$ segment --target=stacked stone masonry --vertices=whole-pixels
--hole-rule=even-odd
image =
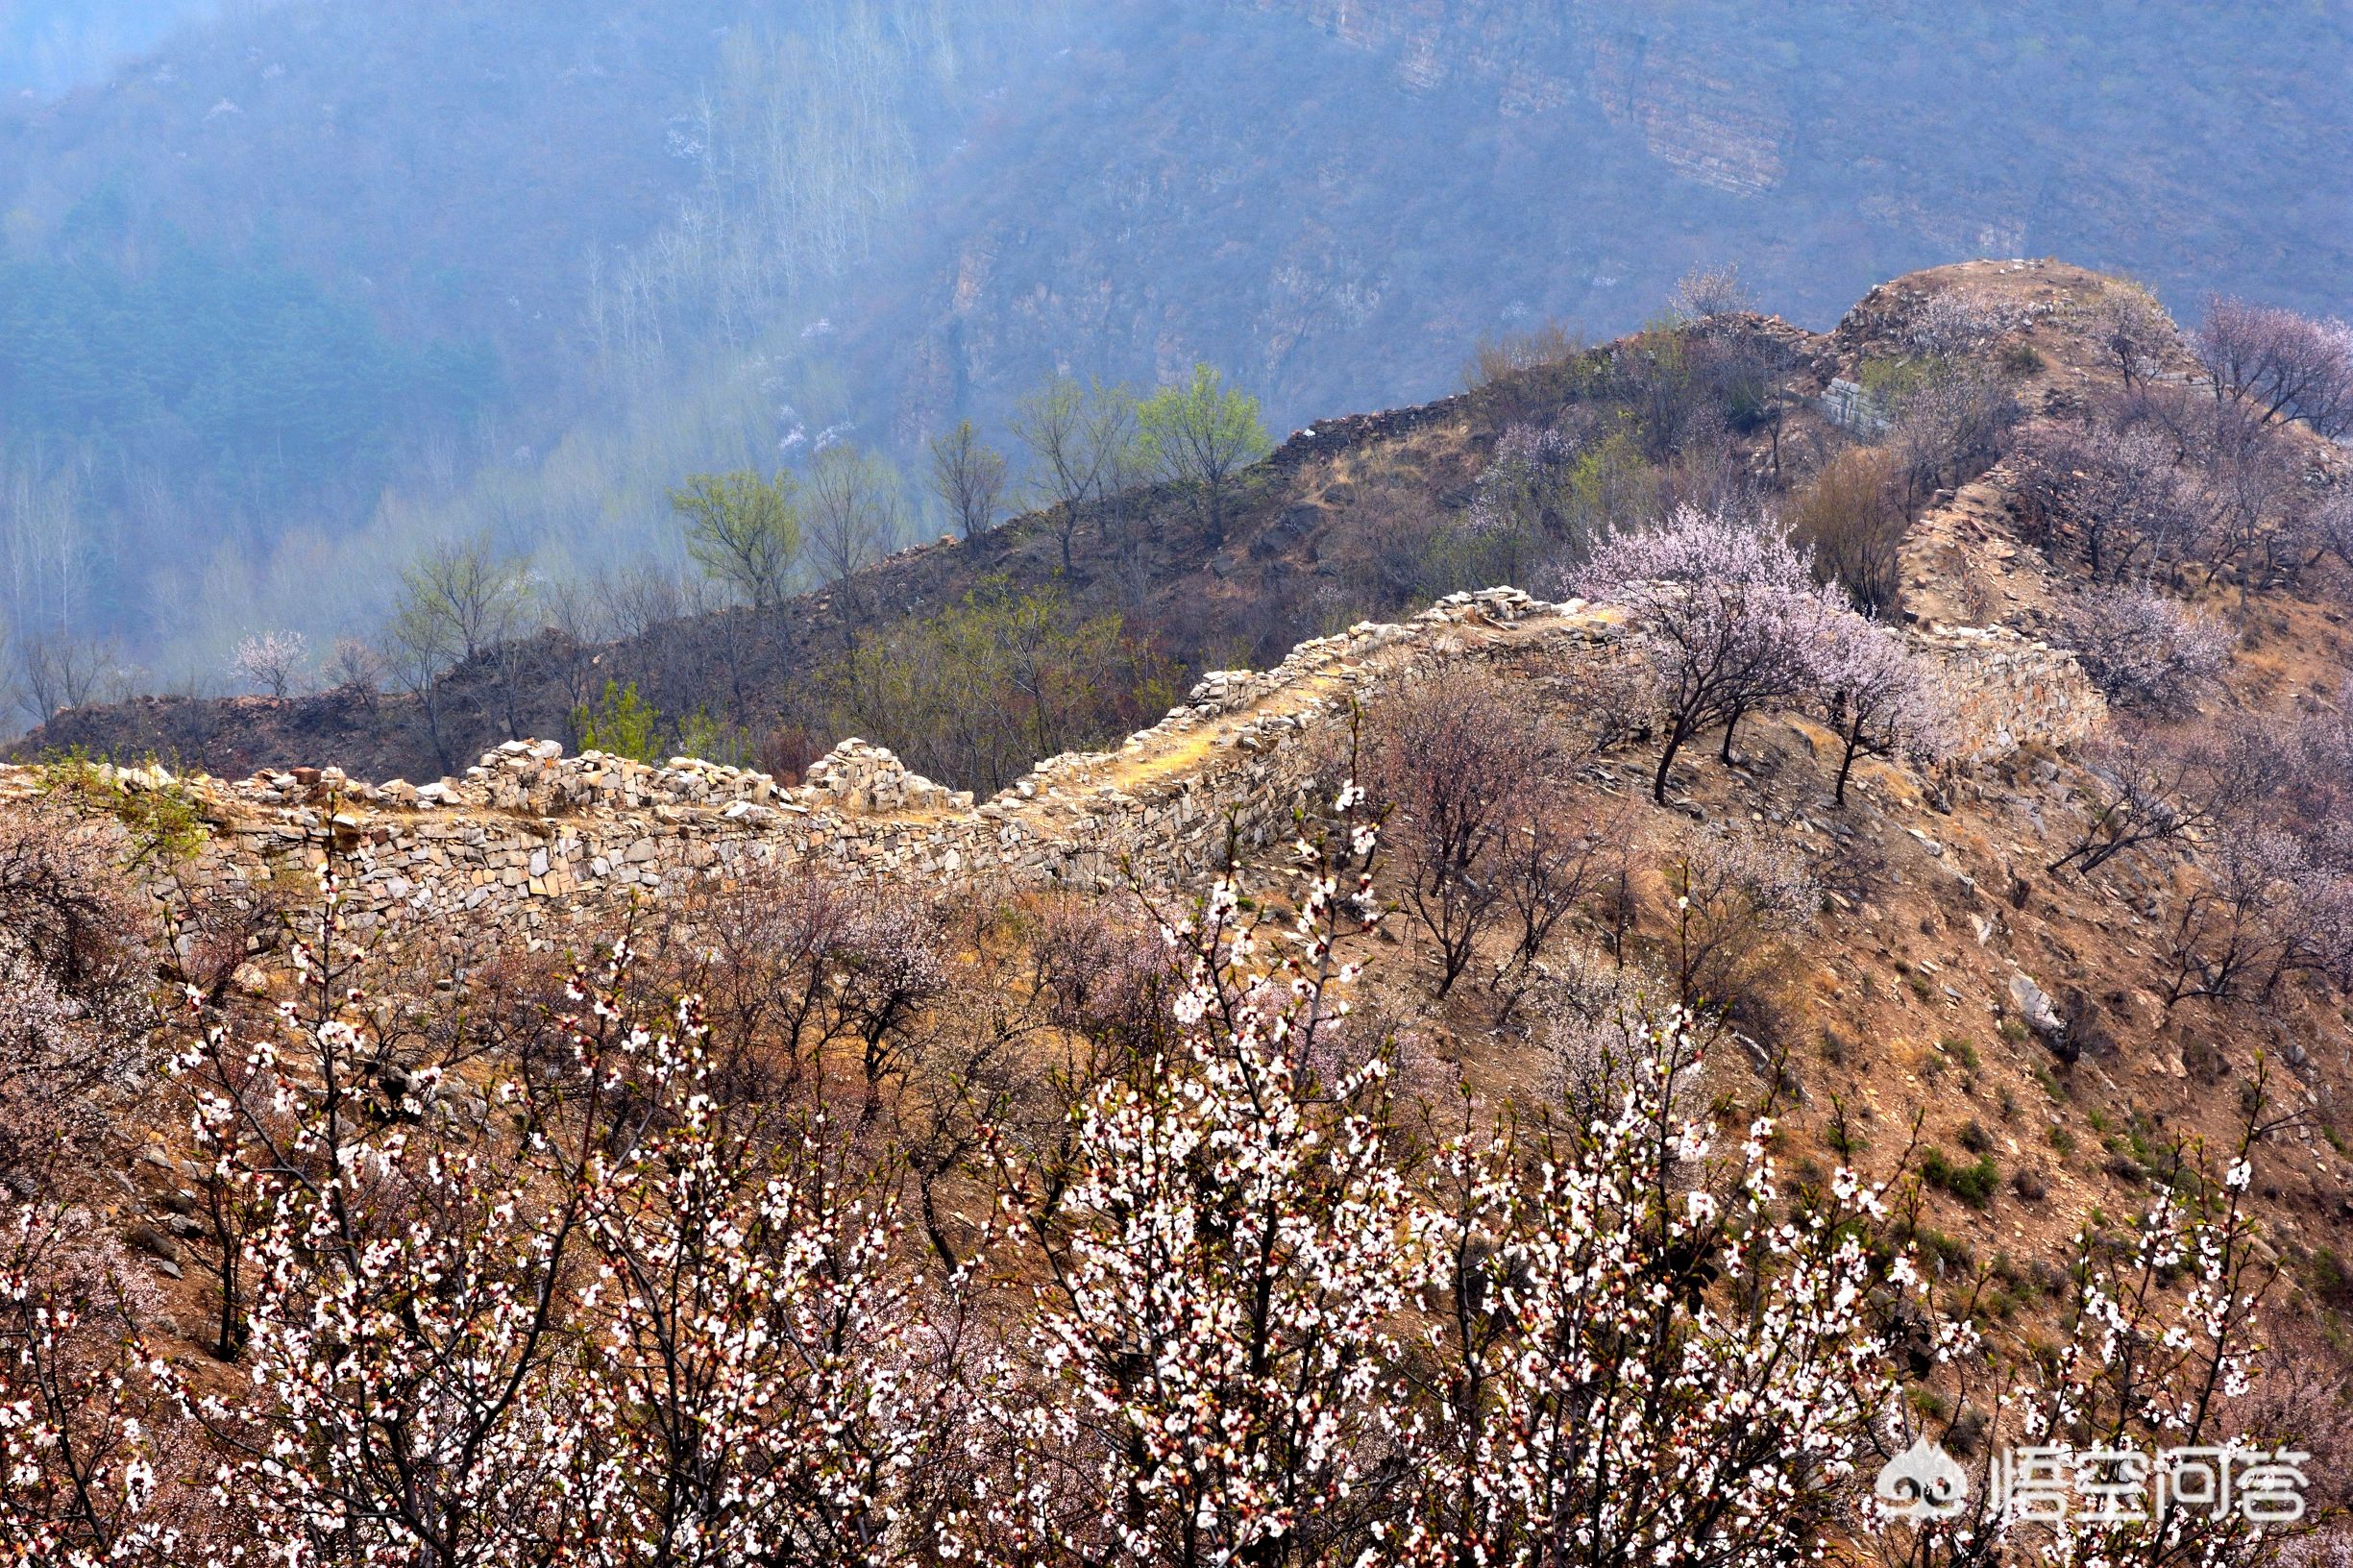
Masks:
[[[1407,624],[1370,624],[1303,644],[1273,670],[1210,673],[1182,705],[1111,752],[1058,755],[985,803],[910,772],[887,748],[846,739],[790,789],[757,772],[678,757],[659,767],[594,752],[567,757],[555,742],[510,741],[455,780],[364,785],[331,770],[299,769],[233,783],[133,768],[114,772],[121,789],[185,791],[208,825],[207,845],[157,893],[168,909],[197,893],[244,901],[271,883],[303,896],[332,853],[353,924],[456,921],[468,929],[527,938],[636,896],[675,894],[696,878],[727,878],[759,867],[810,867],[849,878],[1000,887],[1187,885],[1214,870],[1235,843],[1250,849],[1287,835],[1311,784],[1315,732],[1333,731],[1376,689],[1469,657],[1507,666],[1530,656],[1628,657],[1624,612],[1577,600],[1555,605],[1505,589],[1453,596]],[[2100,701],[2071,655],[1996,629],[1912,632],[1923,651],[1946,662],[1962,714],[1964,760],[1982,760],[2034,741],[2058,746],[2083,738],[2100,720]],[[0,768],[0,798],[40,788],[36,771]]]

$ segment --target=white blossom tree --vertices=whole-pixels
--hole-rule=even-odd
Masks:
[[[1030,1171],[1009,1171],[1009,1200],[1036,1231],[1048,1279],[1029,1331],[1038,1354],[1005,1358],[984,1389],[1013,1490],[989,1497],[967,1527],[985,1560],[1038,1562],[1328,1562],[1402,1480],[1387,1405],[1399,1352],[1395,1332],[1426,1266],[1418,1209],[1386,1143],[1386,1059],[1341,1050],[1342,992],[1358,971],[1334,949],[1341,922],[1374,917],[1366,874],[1349,872],[1372,848],[1353,784],[1339,801],[1348,845],[1333,855],[1306,845],[1295,919],[1251,919],[1231,875],[1217,882],[1198,915],[1168,923],[1187,980],[1175,1005],[1180,1041],[1086,1103],[1069,1182],[1052,1193]]]
[[[1982,1271],[1943,1318],[1938,1360],[1946,1384],[1937,1421],[1922,1421],[1918,1407],[1890,1407],[1884,1444],[1890,1454],[1922,1437],[1941,1438],[1949,1455],[1973,1451],[1965,1503],[1943,1516],[1897,1520],[1872,1499],[1859,1511],[1882,1560],[1921,1568],[1965,1568],[2033,1560],[2056,1568],[2239,1568],[2274,1559],[2301,1511],[2297,1440],[2317,1435],[2248,1424],[2263,1361],[2256,1311],[2278,1273],[2258,1243],[2260,1223],[2247,1207],[2256,1146],[2265,1133],[2266,1073],[2248,1085],[2249,1114],[2241,1139],[2218,1176],[2195,1145],[2178,1142],[2165,1154],[2167,1188],[2117,1234],[2088,1224],[2079,1234],[2053,1345],[1992,1345],[1973,1327],[1990,1277]],[[1956,1438],[1964,1425],[2008,1440],[2006,1469],[1996,1443]]]
[[[300,689],[309,658],[306,639],[298,631],[273,630],[248,636],[239,643],[232,662],[232,673],[244,681],[260,687],[274,698],[283,698]]]
[[[585,1219],[598,1264],[579,1305],[588,1342],[579,1417],[580,1495],[590,1501],[597,1560],[619,1564],[714,1565],[774,1560],[902,1561],[919,1550],[921,1516],[908,1502],[945,1484],[938,1460],[952,1433],[953,1382],[940,1374],[938,1325],[950,1322],[909,1262],[895,1201],[821,1110],[774,1130],[722,1094],[703,1027],[689,1004],[671,1030],[627,1037],[640,1097],[668,1111],[625,1157],[592,1169]]]
[[[1875,1448],[1873,1422],[1898,1392],[1871,1296],[1910,1283],[1908,1260],[1879,1256],[1862,1238],[1885,1212],[1884,1193],[1843,1168],[1802,1194],[1786,1189],[1767,1148],[1775,1123],[1760,1115],[1735,1150],[1721,1154],[1693,1066],[1699,1053],[1691,1016],[1674,1008],[1625,1017],[1601,1076],[1616,1088],[1616,1101],[1587,1122],[1449,1141],[1436,1162],[1439,1216],[1430,1230],[1450,1262],[1435,1394],[1441,1415],[1410,1429],[1418,1506],[1397,1543],[1399,1557],[1437,1564],[1742,1564],[1805,1561],[1821,1550],[1826,1514]]]

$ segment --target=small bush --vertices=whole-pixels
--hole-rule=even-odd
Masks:
[[[142,765],[131,770],[110,767],[79,747],[46,757],[37,770],[38,788],[43,795],[62,798],[113,817],[129,836],[127,862],[135,866],[153,861],[175,864],[191,858],[202,846],[208,834],[198,798],[189,787],[150,754]]]
[[[1973,1209],[1987,1209],[1999,1183],[1999,1169],[1992,1158],[1981,1158],[1973,1164],[1956,1163],[1940,1149],[1931,1146],[1923,1154],[1922,1176],[1930,1185],[1949,1193]]]
[[[2353,1311],[2353,1273],[2332,1249],[2322,1247],[2315,1250],[2312,1259],[2311,1286],[2315,1295],[2327,1305],[2339,1311]]]

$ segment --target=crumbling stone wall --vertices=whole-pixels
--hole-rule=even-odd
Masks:
[[[158,894],[184,900],[191,892],[249,901],[270,884],[302,886],[331,857],[341,876],[346,912],[362,931],[385,920],[441,921],[494,942],[547,935],[638,896],[674,894],[697,877],[728,878],[764,866],[810,866],[854,879],[890,877],[915,885],[1107,886],[1130,875],[1153,885],[1188,885],[1221,866],[1232,843],[1252,848],[1287,836],[1311,784],[1311,740],[1381,687],[1457,660],[1625,656],[1625,612],[1577,601],[1556,605],[1508,589],[1453,596],[1407,624],[1368,624],[1302,644],[1273,670],[1212,672],[1164,719],[1109,752],[1058,755],[985,803],[912,773],[885,747],[846,740],[792,789],[758,772],[677,757],[660,768],[595,752],[566,757],[554,742],[508,742],[455,780],[365,786],[330,770],[300,769],[241,781],[172,780],[150,769],[118,772],[122,788],[189,791],[210,829],[207,846]],[[2078,740],[2097,719],[2098,699],[2070,655],[2006,633],[1937,630],[1916,636],[1952,671],[1973,761],[2027,742]],[[35,787],[28,770],[0,770],[0,796]]]
[[[2065,747],[2091,736],[2106,719],[2106,701],[2071,654],[2002,627],[1936,627],[1911,634],[1915,649],[1942,663],[1948,676],[1943,687],[1953,701],[1957,723],[1955,759],[1973,766],[2006,755],[2030,743]]]

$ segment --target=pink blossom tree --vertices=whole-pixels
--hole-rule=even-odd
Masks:
[[[1836,606],[1834,598],[1813,583],[1805,557],[1777,528],[1683,506],[1655,530],[1614,537],[1568,579],[1571,592],[1626,605],[1635,616],[1636,637],[1655,674],[1665,730],[1653,784],[1653,797],[1663,804],[1675,758],[1689,740],[1714,723],[1724,725],[1723,760],[1729,761],[1736,725],[1751,711],[1811,694],[1815,687],[1814,644]]]
[[[2299,420],[2322,435],[2336,437],[2353,428],[2353,329],[2339,321],[2317,322],[2289,310],[2218,296],[2209,302],[2206,317],[2191,340],[2217,398],[2245,404],[2267,419]]]
[[[1924,761],[1942,754],[1951,744],[1953,718],[1931,671],[1891,630],[1851,614],[1829,620],[1826,636],[1818,646],[1818,676],[1841,747],[1833,793],[1834,803],[1842,807],[1852,764],[1859,755],[1887,756],[1900,751]]]
[[[2062,609],[2059,631],[2111,702],[2158,714],[2178,714],[2194,709],[2200,696],[2212,689],[2228,666],[2237,638],[2229,628],[2174,599],[2144,585],[2086,592]]]

